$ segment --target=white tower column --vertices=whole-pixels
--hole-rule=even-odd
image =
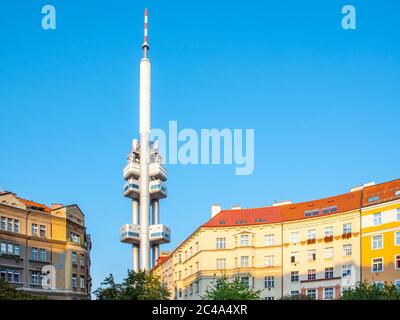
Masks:
[[[132,253],[133,259],[132,264],[134,273],[139,271],[139,246],[137,245],[133,245],[132,248]],[[139,201],[137,200],[133,200],[132,203],[132,220],[133,224],[139,224]]]
[[[151,87],[151,67],[150,60],[146,58],[142,58],[140,64],[140,149],[140,225],[141,229],[140,248],[140,256],[141,270],[150,270],[150,252],[149,229],[150,208],[149,177],[150,139],[150,133]],[[144,44],[145,57],[148,48]]]
[[[152,203],[152,224],[158,224],[160,223],[159,214],[159,200],[153,200]],[[156,244],[152,246],[153,266],[155,265],[160,255],[160,253],[159,244]]]

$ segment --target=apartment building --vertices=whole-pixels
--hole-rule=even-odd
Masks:
[[[257,290],[261,290],[261,297],[266,300],[279,299],[285,296],[305,294],[315,299],[336,300],[345,289],[350,288],[362,279],[393,282],[400,278],[400,245],[400,234],[398,237],[400,198],[400,179],[391,182],[375,185],[369,184],[354,188],[344,194],[301,203],[281,202],[268,207],[247,209],[236,207],[229,210],[222,210],[218,205],[211,208],[211,219],[196,230],[168,256],[159,261],[154,269],[159,274],[164,274],[167,267],[171,275],[166,282],[175,299],[200,299],[212,282],[223,275],[229,278],[239,277],[245,283]],[[371,237],[385,229],[385,256],[378,251],[366,250],[365,242],[371,243]],[[385,214],[382,225],[376,226],[379,230],[369,229],[364,216],[380,213]],[[390,190],[372,205],[367,205],[370,194]],[[380,272],[366,272],[373,269],[380,258],[387,266]]]
[[[86,232],[84,215],[77,205],[64,206],[60,204],[54,204],[51,208],[41,204],[18,197],[14,192],[0,192],[0,277],[20,289],[32,294],[44,295],[51,299],[90,299],[91,286],[90,267],[90,254],[91,244],[90,237]]]
[[[400,285],[400,184],[398,180],[387,183],[378,185],[373,185],[365,188],[361,211],[362,239],[361,247],[362,249],[362,279],[379,283],[385,282],[392,282]]]

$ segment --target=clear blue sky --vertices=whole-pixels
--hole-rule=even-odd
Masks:
[[[0,186],[24,197],[48,204],[52,202],[77,203],[86,214],[88,230],[93,237],[92,268],[95,289],[108,273],[113,273],[120,279],[131,265],[130,247],[119,242],[119,226],[131,220],[130,201],[122,196],[122,171],[132,138],[138,136],[138,93],[144,7],[149,6],[151,55],[153,70],[153,126],[166,129],[170,120],[177,120],[181,128],[255,128],[255,170],[252,176],[234,176],[234,166],[169,166],[169,197],[161,203],[161,220],[173,229],[172,243],[162,249],[172,249],[210,216],[210,205],[216,201],[226,208],[237,203],[245,207],[269,205],[275,200],[288,199],[302,201],[346,192],[350,187],[369,181],[379,182],[399,178],[400,24],[400,2],[384,0],[356,1],[323,0],[293,1],[137,1],[125,0],[103,1],[52,0],[47,1],[3,0],[0,22],[0,92],[1,126]],[[54,32],[41,30],[41,7],[49,2],[57,8],[57,28]],[[341,28],[341,6],[351,4],[357,8],[357,31],[346,31]]]

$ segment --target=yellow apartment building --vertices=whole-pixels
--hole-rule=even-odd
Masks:
[[[362,219],[362,241],[361,245],[362,251],[362,279],[379,283],[386,282],[391,282],[400,285],[400,181],[396,180],[391,182],[372,186],[365,188],[361,211]]]
[[[285,296],[305,294],[315,299],[336,300],[346,288],[350,288],[363,279],[378,281],[398,281],[400,237],[399,230],[400,180],[376,185],[372,183],[351,189],[348,193],[321,199],[299,203],[281,202],[268,207],[245,209],[235,207],[225,211],[215,204],[211,209],[211,219],[196,230],[174,250],[167,256],[162,257],[153,270],[160,276],[166,286],[171,290],[173,299],[201,299],[210,284],[217,278],[225,275],[229,278],[240,277],[242,281],[257,290],[261,290],[261,297],[266,300],[279,299]],[[385,254],[367,249],[366,242],[371,246],[371,235],[381,232],[385,230],[383,237]],[[371,229],[364,216],[376,214],[382,212],[382,224]],[[367,205],[365,201],[372,192],[381,192],[382,188],[388,190],[378,203]],[[383,259],[385,267],[381,272],[371,273],[371,261],[375,256]]]

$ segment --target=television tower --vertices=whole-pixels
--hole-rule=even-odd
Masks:
[[[142,45],[143,53],[143,57],[140,62],[140,97],[139,106],[140,110],[139,123],[140,143],[135,138],[132,142],[132,147],[128,156],[128,160],[123,172],[123,177],[126,181],[124,188],[124,196],[132,199],[132,224],[125,224],[120,229],[120,242],[132,244],[133,266],[133,270],[136,272],[140,270],[149,270],[151,266],[154,266],[160,254],[159,244],[170,242],[170,229],[164,225],[160,223],[159,200],[167,197],[167,189],[165,183],[167,179],[167,172],[162,163],[162,159],[159,153],[159,148],[158,141],[150,141],[151,123],[151,65],[148,55],[149,50],[148,33],[148,10],[145,8],[144,19],[144,41]],[[150,207],[152,208],[151,213],[151,220],[150,217]],[[153,262],[150,265],[150,256]]]

